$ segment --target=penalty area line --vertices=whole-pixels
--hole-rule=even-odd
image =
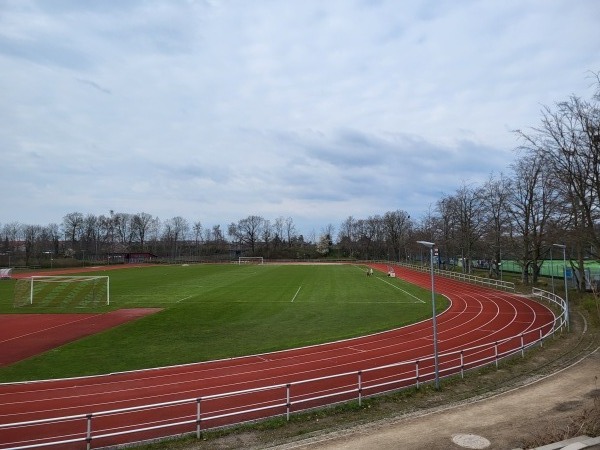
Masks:
[[[379,280],[403,292],[413,298],[422,303],[427,303],[411,293],[391,283],[380,277],[378,277]]]
[[[298,294],[302,286],[300,286],[293,297],[291,301],[291,302],[295,302],[294,301]]]

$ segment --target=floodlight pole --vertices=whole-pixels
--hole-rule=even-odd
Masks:
[[[554,276],[553,271],[553,249],[554,248],[550,247],[551,266],[551,277],[552,293],[555,294]]]
[[[500,279],[502,283],[503,281],[503,274],[502,267],[503,261],[501,252],[501,248],[499,251],[499,254],[500,260],[498,264],[500,272]]]
[[[565,318],[567,326],[567,331],[570,331],[570,323],[569,325],[570,320],[569,305],[568,292],[567,277],[566,254],[566,245],[562,244],[553,244],[554,247],[562,248],[563,252],[564,276],[565,300]]]
[[[437,344],[437,325],[436,314],[435,291],[435,282],[433,260],[433,255],[435,243],[424,241],[417,241],[417,243],[429,248],[430,250],[430,267],[431,281],[432,303],[433,316],[432,320],[433,324],[433,336],[434,358],[434,365],[435,387],[436,390],[439,390],[439,366]]]

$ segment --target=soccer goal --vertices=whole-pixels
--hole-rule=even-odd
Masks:
[[[264,261],[263,257],[244,257],[240,256],[238,262],[238,264],[262,264],[265,262]]]
[[[13,300],[14,307],[20,307],[28,305],[33,305],[47,307],[95,307],[110,304],[109,276],[33,276],[28,278],[18,279],[15,284]]]

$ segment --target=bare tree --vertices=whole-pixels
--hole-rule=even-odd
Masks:
[[[202,223],[199,221],[194,222],[192,229],[193,229],[193,231],[195,244],[195,248],[198,255],[199,254],[200,248],[200,244],[202,239],[203,229]]]
[[[532,154],[548,162],[550,166],[555,185],[560,191],[563,204],[567,206],[564,210],[570,218],[565,224],[566,237],[570,242],[570,246],[576,255],[579,289],[585,289],[584,264],[586,257],[598,257],[600,246],[600,229],[598,225],[600,218],[600,81],[596,73],[597,91],[591,102],[572,95],[567,101],[557,103],[554,108],[543,107],[541,125],[530,132],[516,131],[524,143],[523,147]]]
[[[82,230],[84,218],[83,214],[79,212],[73,212],[68,214],[63,217],[63,228],[66,236],[70,240],[72,248],[74,249],[75,245],[79,238]]]
[[[291,247],[293,238],[296,236],[296,229],[292,218],[288,216],[285,220],[285,233],[288,245],[288,247]]]
[[[2,228],[2,233],[4,240],[4,251],[11,252],[15,252],[22,230],[22,225],[18,222],[12,222],[10,223],[6,223]]]
[[[99,221],[98,217],[93,214],[88,214],[83,218],[82,233],[81,242],[79,248],[82,254],[82,259],[86,258],[85,257],[85,252],[88,252],[97,248],[100,237]]]
[[[264,219],[261,234],[261,238],[264,246],[264,250],[267,256],[269,256],[272,237],[273,237],[273,228],[269,220]]]
[[[54,254],[58,254],[60,249],[60,233],[58,224],[54,223],[50,223],[52,224],[47,225],[46,230],[47,236],[49,240],[49,251],[53,251]]]
[[[259,216],[251,215],[244,219],[241,219],[237,224],[233,223],[228,226],[228,234],[236,239],[242,244],[249,245],[252,253],[254,254],[258,240],[264,226],[265,221],[266,220]]]
[[[42,227],[38,225],[23,225],[23,230],[25,253],[25,265],[29,265],[30,259],[33,254],[40,253],[40,250],[36,248],[39,239],[42,233]]]
[[[128,213],[114,213],[113,215],[111,211],[114,230],[117,238],[119,242],[123,247],[123,249],[129,249],[130,245],[133,240],[135,235],[132,223],[133,223],[133,216]]]
[[[508,230],[509,222],[509,199],[511,186],[510,179],[501,174],[497,177],[491,176],[481,189],[482,209],[484,224],[484,234],[489,254],[491,254],[490,275],[499,276],[499,269],[502,262],[502,239]]]
[[[383,226],[385,235],[386,243],[393,253],[393,259],[400,261],[405,254],[409,236],[411,229],[410,215],[406,211],[400,210],[395,210],[397,211],[386,212],[383,217]]]
[[[189,225],[186,219],[180,216],[176,216],[166,221],[163,227],[163,236],[168,246],[172,257],[176,257],[180,256],[180,241],[185,239],[189,230]]]
[[[281,216],[276,218],[273,225],[273,229],[274,235],[273,239],[275,250],[285,241],[284,233],[285,227],[285,218]]]
[[[354,257],[354,251],[356,236],[356,223],[355,219],[350,215],[340,226],[338,235],[338,239],[340,250],[345,253],[350,257]]]
[[[515,245],[515,254],[522,267],[522,281],[528,285],[530,270],[533,277],[532,282],[536,283],[545,251],[543,247],[546,239],[546,229],[550,220],[557,210],[557,200],[558,194],[548,173],[549,166],[541,159],[533,155],[525,155],[513,165],[514,176],[510,199],[510,212],[512,223],[517,232],[513,235]]]
[[[455,259],[459,250],[462,252],[463,249],[458,245],[458,240],[457,236],[459,231],[458,222],[458,216],[457,212],[459,208],[457,197],[447,195],[438,201],[436,205],[437,216],[433,217],[432,224],[435,231],[436,241],[443,257]],[[465,270],[464,257],[461,253],[463,271]]]
[[[145,243],[146,236],[151,226],[152,226],[153,218],[150,214],[143,212],[136,214],[132,216],[131,221],[132,234],[137,237],[140,244],[140,248],[143,252]]]

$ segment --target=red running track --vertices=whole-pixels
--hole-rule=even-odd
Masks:
[[[55,417],[76,415],[202,397],[202,414],[233,412],[247,404],[260,406],[279,405],[278,409],[269,410],[268,414],[285,414],[285,385],[291,383],[295,406],[292,411],[357,397],[340,392],[356,383],[356,375],[348,375],[306,383],[295,383],[305,380],[360,371],[365,395],[415,384],[414,380],[402,381],[379,388],[375,387],[398,375],[414,378],[416,370],[428,374],[421,381],[431,381],[433,346],[431,320],[386,332],[344,341],[292,350],[227,360],[84,378],[0,385],[0,425]],[[444,368],[456,363],[458,356],[444,357],[445,353],[497,342],[513,336],[526,335],[529,342],[535,341],[537,333],[526,334],[541,327],[544,335],[552,330],[554,315],[548,308],[524,297],[479,287],[436,276],[436,293],[443,294],[451,300],[451,306],[437,317],[439,365],[442,376]],[[195,403],[94,417],[93,433],[102,434],[195,419],[197,405]],[[71,421],[34,427],[0,428],[0,449],[30,445],[44,438],[55,440],[86,436],[86,419],[77,418]],[[175,427],[96,439],[92,440],[92,448],[197,430],[195,423]],[[396,267],[396,276],[423,287],[430,289],[431,275]],[[267,413],[257,413],[222,418],[202,423],[202,429],[263,416]],[[205,396],[283,384],[281,388],[211,400]],[[472,365],[477,358],[491,357],[489,353],[499,350],[489,346],[470,357]],[[301,402],[303,398],[316,392],[333,396],[327,400]],[[372,372],[366,369],[398,363],[403,361],[414,361],[408,364]],[[87,444],[82,441],[76,444],[60,445],[61,449],[85,449]],[[374,266],[377,270],[387,271],[387,266]],[[422,365],[415,369],[415,360],[422,360]]]

